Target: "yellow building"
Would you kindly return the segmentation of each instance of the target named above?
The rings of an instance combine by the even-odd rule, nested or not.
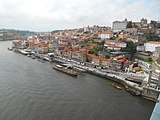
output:
[[[119,34],[118,37],[120,39],[122,39],[126,37],[126,34]]]

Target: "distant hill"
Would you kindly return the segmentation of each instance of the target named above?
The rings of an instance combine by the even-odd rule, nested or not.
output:
[[[8,29],[0,29],[0,39],[1,41],[6,40],[22,39],[23,39],[27,38],[25,37],[36,35],[37,33],[31,31],[23,30]]]
[[[24,30],[20,30],[10,29],[4,29],[10,33],[19,35],[24,36],[29,36],[36,35],[36,33],[31,31]]]
[[[61,31],[63,30],[53,30],[55,31],[51,31],[51,33],[56,33]]]

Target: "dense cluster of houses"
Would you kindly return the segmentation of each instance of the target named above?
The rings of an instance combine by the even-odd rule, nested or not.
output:
[[[28,38],[24,40],[14,40],[13,43],[12,47],[18,49],[29,49],[38,53],[42,53],[45,54],[50,52],[54,52],[55,55],[64,57],[69,59],[73,59],[80,62],[90,62],[96,65],[106,66],[112,69],[116,69],[120,70],[124,69],[130,65],[131,63],[130,59],[126,58],[124,54],[120,52],[121,49],[126,47],[127,45],[128,44],[124,41],[131,41],[136,44],[139,40],[138,34],[139,35],[144,33],[148,33],[153,31],[153,28],[151,24],[148,24],[146,19],[143,19],[139,22],[133,22],[127,21],[127,19],[123,20],[125,21],[115,21],[113,22],[113,26],[112,28],[108,27],[103,27],[97,26],[95,25],[91,27],[87,27],[76,29],[70,29],[58,31],[49,32],[42,35],[33,36]],[[109,58],[101,57],[104,56],[106,55],[101,55],[89,54],[89,51],[95,47],[97,47],[99,42],[100,44],[103,40],[104,42],[104,48],[113,52],[114,51],[121,53],[116,56],[109,56]],[[156,47],[160,46],[160,42],[155,42],[149,41],[151,42],[147,42],[142,46],[137,46],[137,51],[148,51],[152,52],[156,50],[157,49]],[[154,27],[154,31],[159,35],[160,35],[160,29]],[[132,27],[131,29],[127,27],[130,22]],[[154,53],[157,54],[157,52]]]

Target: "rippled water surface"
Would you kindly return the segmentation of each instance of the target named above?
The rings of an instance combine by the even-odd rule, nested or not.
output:
[[[7,47],[10,47],[11,43],[10,40],[6,42],[0,42],[0,120],[148,120],[152,112],[154,105],[154,103],[143,99],[139,97],[132,96],[124,90],[121,91],[114,88],[111,85],[112,82],[103,78],[89,74],[85,73],[80,75],[76,78],[52,69],[52,64],[47,62],[43,63],[20,54],[7,50]]]

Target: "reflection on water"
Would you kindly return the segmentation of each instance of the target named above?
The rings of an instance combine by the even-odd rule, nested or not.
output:
[[[149,119],[154,106],[154,103],[143,99],[138,97],[133,96],[123,90],[121,91],[116,89],[111,86],[111,81],[105,79],[100,77],[85,73],[80,75],[76,78],[62,73],[53,69],[51,63],[43,63],[20,54],[9,51],[7,49],[10,45],[11,42],[0,42],[0,120],[145,120]]]

